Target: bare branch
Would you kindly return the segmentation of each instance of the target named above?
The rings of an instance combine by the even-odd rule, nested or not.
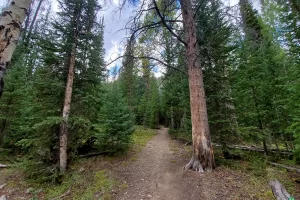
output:
[[[186,46],[187,46],[187,43],[180,37],[169,27],[164,18],[160,12],[156,2],[155,0],[153,0],[153,1],[155,8],[156,11],[162,21],[163,25],[168,29],[168,31],[182,43]]]
[[[193,18],[195,18],[197,13],[202,5],[204,1],[202,1],[198,6],[194,14]]]
[[[119,59],[125,57],[132,57],[134,59],[147,59],[154,60],[167,67],[178,71],[182,73],[187,74],[184,70],[183,72],[182,70],[175,67],[157,58],[156,58],[149,56],[137,56],[127,55],[124,55],[120,56],[110,62],[105,65],[105,67],[106,67],[113,63]]]

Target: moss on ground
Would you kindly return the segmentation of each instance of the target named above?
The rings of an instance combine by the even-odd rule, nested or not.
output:
[[[152,137],[156,134],[156,130],[152,129],[149,129],[142,126],[137,126],[132,136],[132,143],[133,141],[132,149],[130,150],[137,152],[141,151],[143,148]]]

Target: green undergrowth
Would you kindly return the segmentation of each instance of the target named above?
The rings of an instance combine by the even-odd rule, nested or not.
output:
[[[90,158],[81,158],[72,162],[66,175],[62,176],[60,180],[59,179],[60,184],[54,183],[41,183],[32,179],[26,179],[22,168],[18,166],[1,170],[0,182],[2,185],[5,181],[7,183],[6,187],[8,190],[13,189],[17,189],[20,193],[24,193],[30,188],[29,196],[33,199],[50,199],[59,197],[64,195],[61,199],[80,199],[84,200],[95,199],[107,200],[112,199],[112,191],[116,188],[123,189],[128,187],[128,185],[116,179],[111,169],[115,166],[116,163],[127,164],[137,159],[137,153],[141,151],[150,139],[156,134],[156,130],[146,128],[142,126],[137,126],[132,136],[131,145],[128,152],[124,152],[121,154],[101,156],[98,156]]]
[[[69,171],[69,175],[65,176],[63,181],[61,185],[58,185],[47,190],[47,198],[51,198],[59,196],[70,190],[70,194],[67,199],[98,199],[107,200],[112,199],[111,191],[115,188],[127,188],[127,185],[113,178],[112,172],[109,170],[115,162],[119,162],[119,158],[126,155],[122,154],[117,156],[101,156],[93,158],[81,159],[74,163],[71,170]],[[136,157],[135,153],[136,153],[143,149],[147,142],[155,135],[156,131],[151,129],[146,128],[141,126],[137,126],[132,136],[132,145],[129,152],[134,153],[128,161],[133,161]],[[124,162],[129,162],[125,160]]]
[[[169,129],[168,133],[170,134],[173,139],[182,140],[180,141],[188,142],[192,142],[192,134],[188,132],[185,130],[179,130],[173,129]]]
[[[249,152],[240,150],[230,150],[230,153],[234,155],[239,155],[242,157],[238,160],[232,159],[225,159],[220,148],[214,148],[215,154],[216,162],[218,166],[232,169],[242,173],[246,177],[247,181],[243,186],[245,193],[250,194],[252,199],[263,199],[270,200],[274,199],[271,189],[269,185],[270,180],[276,179],[280,181],[291,195],[295,194],[299,187],[296,181],[300,180],[300,176],[292,172],[289,172],[285,169],[268,165],[268,158],[262,154],[253,152]]]
[[[152,137],[156,134],[156,130],[143,127],[144,126],[136,126],[136,128],[132,136],[132,143],[133,141],[132,150],[134,151],[140,152],[143,148]]]
[[[53,187],[49,187],[46,191],[46,198],[48,199],[61,196],[61,195],[69,193],[63,199],[83,199],[81,200],[90,199],[100,199],[107,200],[112,199],[111,192],[113,188],[121,184],[116,180],[110,177],[109,172],[104,169],[96,172],[83,171],[81,172],[73,172],[68,175],[64,177],[62,184]]]
[[[285,168],[274,167],[268,164],[268,161],[280,163],[286,165],[293,166],[297,167],[294,160],[290,160],[275,154],[267,157],[264,154],[236,149],[230,149],[230,155],[236,159],[225,159],[223,155],[222,149],[219,147],[214,147],[215,159],[218,167],[221,171],[223,167],[224,168],[232,170],[240,174],[245,180],[243,185],[241,186],[244,193],[250,195],[251,199],[273,200],[274,198],[271,188],[269,184],[270,180],[276,179],[280,181],[287,190],[293,196],[300,191],[300,175],[294,172],[288,172]],[[191,134],[180,130],[169,129],[169,133],[173,139],[179,140],[185,143],[191,143],[192,141]],[[241,199],[238,196],[237,199]]]

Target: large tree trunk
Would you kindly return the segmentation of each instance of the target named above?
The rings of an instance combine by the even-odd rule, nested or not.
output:
[[[60,154],[59,152],[60,158],[60,172],[63,173],[66,171],[67,163],[67,151],[68,131],[68,121],[70,110],[70,106],[72,94],[74,76],[75,60],[76,47],[76,43],[73,43],[72,49],[69,62],[69,68],[65,93],[65,97],[64,101],[63,112],[62,114],[63,120],[60,126]]]
[[[12,55],[17,45],[20,34],[20,30],[23,22],[26,16],[26,14],[32,0],[11,0],[9,7],[2,12],[0,18],[0,97],[2,96],[4,85],[4,77],[8,63],[10,62]]]
[[[199,50],[197,42],[196,30],[195,23],[193,17],[191,2],[190,0],[180,0],[184,28],[186,39],[187,46],[186,51],[186,58],[188,66],[189,81],[190,99],[192,126],[193,151],[193,155],[190,162],[186,165],[185,169],[192,169],[200,172],[207,171],[211,171],[215,166],[214,156],[211,141],[209,128],[207,111],[205,93],[203,80],[202,67],[200,63],[199,56]]]

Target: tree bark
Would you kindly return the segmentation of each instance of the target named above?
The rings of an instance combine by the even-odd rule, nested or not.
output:
[[[0,98],[3,92],[4,86],[4,77],[7,67],[7,66],[11,59],[13,53],[17,45],[20,34],[20,30],[23,22],[25,18],[29,7],[32,0],[11,0],[9,7],[2,12],[0,18]]]
[[[215,164],[214,157],[209,128],[205,93],[203,80],[202,67],[200,63],[199,56],[199,49],[197,41],[195,22],[193,18],[192,7],[190,0],[180,0],[184,28],[186,40],[186,58],[188,66],[189,81],[190,99],[192,126],[193,151],[193,155],[190,161],[185,168],[188,169],[192,169],[199,172],[210,171],[215,168]]]
[[[65,173],[67,165],[67,152],[68,132],[68,121],[70,110],[70,106],[72,94],[74,76],[75,60],[76,46],[76,42],[77,40],[75,36],[75,41],[73,44],[69,62],[69,68],[65,92],[65,96],[63,110],[62,115],[63,119],[61,124],[60,127],[60,154],[59,152],[60,158],[60,171],[62,174]]]

